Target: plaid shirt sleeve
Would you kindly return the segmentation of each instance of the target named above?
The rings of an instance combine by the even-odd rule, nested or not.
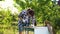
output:
[[[18,16],[18,17],[22,17],[23,18],[26,13],[26,11],[24,9]]]
[[[22,17],[22,11],[18,16],[19,18]]]

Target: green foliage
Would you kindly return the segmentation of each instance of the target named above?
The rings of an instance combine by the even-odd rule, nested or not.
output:
[[[0,34],[6,34],[6,33],[9,34],[9,31],[13,30],[14,29],[14,32],[15,32],[15,30],[17,30],[17,21],[18,21],[18,15],[17,14],[12,14],[11,11],[8,9],[7,10],[3,9],[2,8],[0,9]],[[4,31],[8,31],[8,33]],[[11,28],[12,28],[12,29]],[[15,28],[15,29],[14,28]],[[12,32],[11,32],[12,33]]]
[[[0,20],[1,18],[0,22],[6,24],[10,22],[11,22],[12,18],[11,20],[12,17],[10,16],[11,14],[9,10],[7,11],[2,10],[1,12],[0,10]]]
[[[52,0],[14,0],[15,3],[14,6],[15,7],[20,11],[27,8],[31,7],[35,12],[36,19],[37,23],[41,23],[40,24],[44,22],[46,19],[50,21],[52,25],[55,29],[56,33],[59,34],[60,32],[60,22],[59,24],[60,20],[60,6],[56,5],[52,5],[54,4],[50,1]],[[8,8],[7,10],[0,8],[1,9],[0,12],[0,29],[2,25],[3,30],[2,28],[2,32],[1,30],[0,33],[3,33],[4,29],[3,27],[5,27],[9,29],[8,27],[10,27],[17,30],[18,27],[16,27],[17,25],[18,18],[18,14],[14,13],[16,14],[11,14],[11,12]]]
[[[29,8],[30,7],[35,11],[35,15],[36,17],[37,23],[41,23],[42,22],[43,23],[46,19],[50,21],[52,25],[55,29],[56,30],[58,31],[60,27],[60,22],[59,24],[60,20],[60,15],[59,17],[60,13],[60,10],[59,12],[60,6],[56,5],[54,5],[54,2],[53,4],[51,0],[25,0],[25,2],[21,0],[17,0],[19,1],[15,0],[17,1],[15,2],[20,5],[22,9],[24,9],[28,7]],[[59,34],[59,33],[58,32],[58,34]]]

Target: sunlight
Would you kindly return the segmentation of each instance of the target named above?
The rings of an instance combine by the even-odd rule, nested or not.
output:
[[[13,6],[13,0],[5,0],[5,5],[10,7]]]
[[[0,7],[4,9],[8,9],[12,11],[13,15],[15,13],[18,13],[18,9],[16,7],[15,8],[13,4],[14,4],[13,0],[6,0],[4,1],[0,1]]]
[[[5,10],[8,6],[9,7],[13,6],[13,0],[4,0],[6,1],[1,1],[0,3],[0,7],[5,8]]]

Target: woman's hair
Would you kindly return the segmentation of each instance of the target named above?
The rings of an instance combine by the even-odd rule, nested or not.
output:
[[[29,9],[27,10],[30,15],[33,16],[34,16],[34,11],[31,9]]]

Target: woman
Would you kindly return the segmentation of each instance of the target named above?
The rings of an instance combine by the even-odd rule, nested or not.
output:
[[[19,28],[19,34],[22,34],[23,29],[24,31],[24,26],[25,26],[29,27],[30,23],[30,20],[34,26],[35,24],[36,26],[36,19],[35,21],[34,11],[31,9],[26,9],[28,10],[24,10],[19,14],[18,18],[19,18],[18,24]]]

